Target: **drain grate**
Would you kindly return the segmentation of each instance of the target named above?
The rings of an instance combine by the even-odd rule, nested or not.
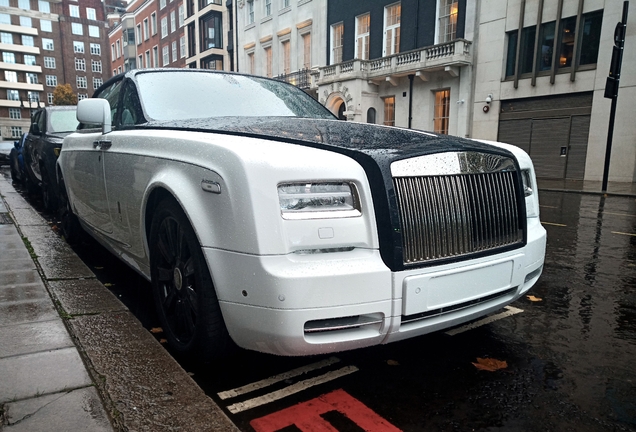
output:
[[[12,224],[13,222],[11,218],[8,213],[0,213],[0,224]]]

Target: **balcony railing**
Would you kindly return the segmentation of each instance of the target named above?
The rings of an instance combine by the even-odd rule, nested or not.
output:
[[[459,39],[454,41],[371,60],[353,60],[323,67],[311,72],[314,79],[313,86],[332,81],[337,77],[360,78],[371,80],[396,75],[403,75],[411,72],[442,69],[447,66],[459,66],[472,64],[471,42],[463,39]]]
[[[305,90],[310,88],[311,81],[309,69],[303,69],[301,70],[276,76],[274,79],[293,84],[301,89]]]

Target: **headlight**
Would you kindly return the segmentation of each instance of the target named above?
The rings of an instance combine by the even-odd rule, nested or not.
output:
[[[535,186],[534,177],[530,169],[526,169],[521,171],[521,175],[526,206],[526,213],[527,217],[539,217],[539,209],[538,194],[534,192]]]
[[[304,182],[302,183],[283,184],[278,186],[278,193],[282,217],[286,219],[307,219],[353,217],[361,216],[359,201],[354,184],[344,182],[332,182],[328,183],[312,182]]]
[[[532,190],[533,185],[530,170],[522,170],[522,179],[524,192],[524,196],[529,196],[533,194],[533,188]]]

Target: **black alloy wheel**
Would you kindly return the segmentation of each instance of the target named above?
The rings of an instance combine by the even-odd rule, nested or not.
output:
[[[207,264],[195,233],[181,207],[172,199],[164,199],[158,206],[152,221],[150,236],[150,257],[153,294],[158,314],[166,337],[172,348],[181,354],[194,355],[200,360],[206,361],[225,356],[230,348],[230,339],[224,324],[215,291]]]

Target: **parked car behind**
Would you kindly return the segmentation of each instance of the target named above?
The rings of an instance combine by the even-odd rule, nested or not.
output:
[[[28,178],[35,186],[40,186],[44,204],[49,211],[57,211],[58,196],[59,192],[55,175],[55,166],[62,146],[63,138],[70,133],[76,130],[78,123],[76,116],[76,106],[52,106],[39,109],[34,112],[29,133],[24,145],[23,154]]]
[[[540,221],[534,169],[529,156],[517,147],[391,127],[339,121],[317,101],[290,84],[259,77],[191,69],[134,70],[106,81],[93,98],[78,102],[79,131],[65,137],[58,165],[63,210],[62,228],[71,239],[79,224],[132,268],[151,281],[156,307],[168,340],[175,350],[208,358],[224,354],[230,339],[243,348],[281,355],[307,355],[353,349],[413,337],[463,323],[499,309],[524,295],[537,281],[543,269],[546,235]]]
[[[25,166],[24,161],[23,153],[24,143],[28,137],[28,133],[26,133],[21,136],[19,140],[14,141],[14,145],[9,154],[9,158],[11,177],[14,182],[19,183],[24,183],[27,175]]]

